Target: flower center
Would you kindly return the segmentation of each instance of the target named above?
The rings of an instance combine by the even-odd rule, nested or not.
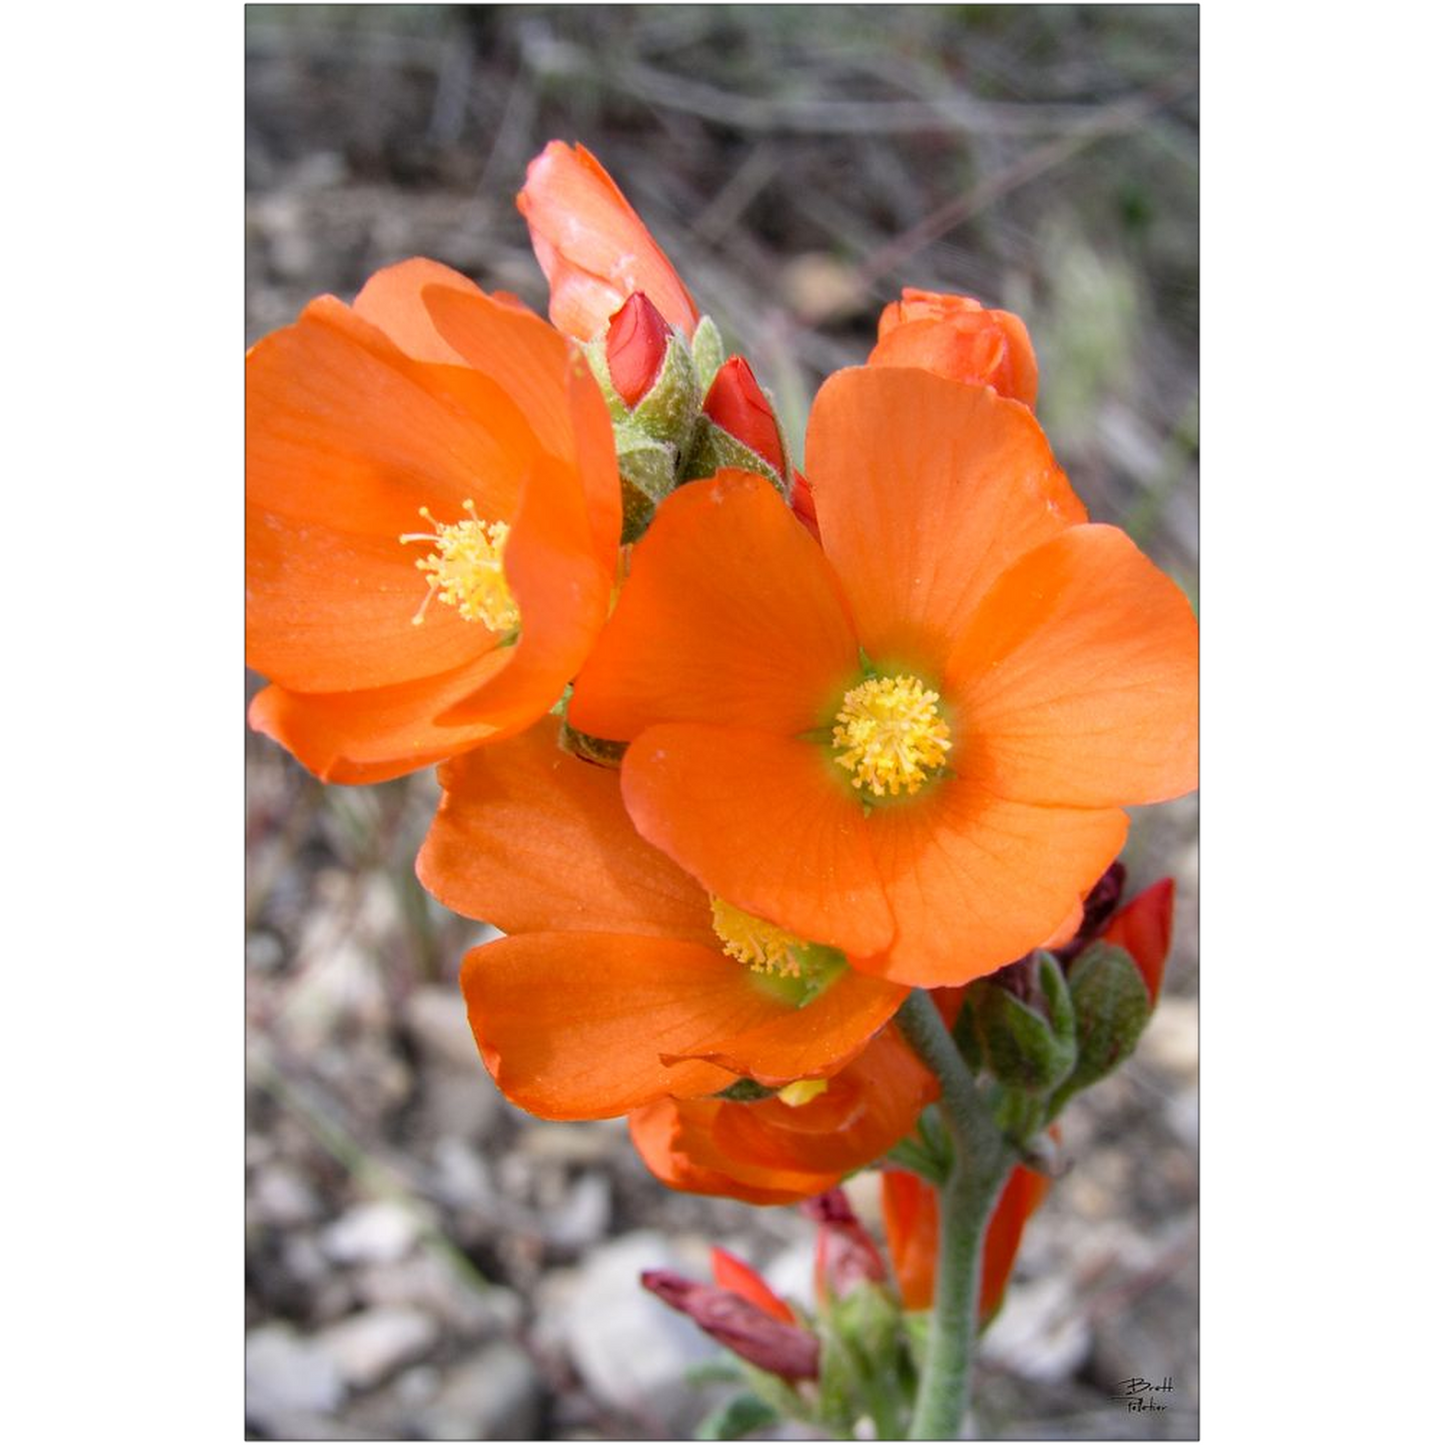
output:
[[[939,695],[912,676],[870,677],[847,692],[836,718],[832,738],[837,764],[852,774],[852,787],[869,790],[874,797],[895,796],[902,790],[912,795],[941,768],[952,745],[949,727],[938,711]]]
[[[437,522],[425,505],[419,513],[434,529],[432,533],[403,534],[399,539],[402,543],[424,542],[434,547],[430,554],[415,563],[428,577],[428,591],[412,621],[419,626],[434,595],[456,608],[464,619],[480,621],[492,632],[507,633],[516,627],[521,617],[503,570],[502,557],[510,528],[505,521],[485,522],[479,517],[471,498],[462,503],[467,518],[450,526]]]
[[[720,898],[712,897],[711,902],[713,927],[727,955],[749,965],[753,971],[783,977],[802,978],[807,961],[806,954],[809,946],[805,940],[742,910]]]

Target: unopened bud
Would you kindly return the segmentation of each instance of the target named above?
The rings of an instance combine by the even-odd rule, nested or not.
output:
[[[780,429],[772,408],[747,361],[739,356],[733,356],[723,363],[707,394],[703,407],[704,412],[718,427],[762,458],[776,472],[781,474],[785,466],[784,448]]]
[[[662,315],[643,293],[635,291],[610,319],[607,332],[605,351],[609,374],[613,387],[629,409],[634,408],[652,388],[662,370],[672,332]]]
[[[820,1352],[817,1337],[798,1326],[783,1324],[732,1291],[691,1281],[669,1270],[644,1271],[641,1283],[671,1307],[689,1316],[701,1329],[743,1359],[788,1381],[817,1378]]]
[[[1070,1094],[1103,1078],[1133,1051],[1151,1012],[1150,994],[1136,963],[1126,949],[1104,942],[1093,943],[1074,961],[1069,974],[1069,987],[1076,1017],[1077,1059],[1067,1087]]]
[[[1052,954],[1037,952],[970,987],[967,997],[972,1019],[972,1030],[986,1067],[1002,1084],[1034,1093],[1048,1093],[1068,1078],[1074,1067],[1076,1055],[1074,1006],[1062,972]]]
[[[875,1244],[857,1217],[842,1190],[835,1188],[801,1204],[802,1213],[819,1225],[815,1255],[815,1292],[820,1305],[844,1298],[864,1282],[880,1283],[888,1279],[886,1266]]]
[[[787,501],[791,495],[791,476],[785,440],[771,404],[745,359],[734,355],[721,364],[701,406],[703,414],[691,455],[685,466],[685,481],[708,477],[725,468],[735,468],[763,476],[773,483]]]

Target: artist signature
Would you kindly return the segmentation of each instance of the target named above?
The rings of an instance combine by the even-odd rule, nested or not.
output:
[[[1112,1397],[1116,1402],[1123,1403],[1130,1412],[1167,1411],[1168,1405],[1156,1398],[1159,1394],[1175,1392],[1172,1376],[1165,1376],[1161,1382],[1155,1383],[1141,1377],[1136,1377],[1117,1382]]]

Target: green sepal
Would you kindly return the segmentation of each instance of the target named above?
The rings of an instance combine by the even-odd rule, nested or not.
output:
[[[696,374],[700,396],[705,397],[726,356],[720,332],[710,316],[703,316],[698,323],[692,339],[692,359]]]
[[[823,1420],[851,1437],[858,1418],[867,1415],[873,1422],[875,1439],[894,1439],[913,1393],[915,1372],[901,1308],[891,1288],[865,1281],[855,1286],[841,1299],[831,1301],[825,1316],[819,1319],[822,1344],[819,1385]]]
[[[674,487],[677,473],[677,450],[671,445],[647,436],[627,421],[614,423],[614,436],[617,449],[617,463],[622,485],[623,513],[622,542],[635,542],[645,533],[657,506]]]
[[[733,1102],[748,1103],[758,1102],[775,1096],[778,1090],[761,1084],[750,1078],[739,1078],[731,1085],[717,1093],[713,1097]]]
[[[977,1035],[987,1069],[1006,1087],[1036,1093],[1049,1093],[1070,1077],[1077,1057],[1074,1010],[1068,986],[1056,960],[1048,953],[1035,954],[1029,963],[1035,968],[1044,1012],[1037,1012],[1006,987],[987,978],[969,989],[968,999],[974,1004]]]
[[[581,344],[580,348],[601,391],[614,424],[627,419],[629,412],[625,402],[612,384],[606,353],[607,328],[605,325],[599,335],[589,342]]]
[[[1133,1052],[1151,1014],[1151,1004],[1146,984],[1128,951],[1101,941],[1092,944],[1072,962],[1068,983],[1077,1022],[1077,1059],[1064,1091],[1068,1096],[1104,1077]]]
[[[753,1393],[743,1393],[733,1397],[704,1418],[696,1428],[694,1438],[698,1440],[737,1440],[755,1431],[774,1424],[780,1419],[779,1411]]]
[[[644,395],[630,414],[630,424],[654,440],[667,443],[681,451],[691,438],[702,400],[698,377],[686,341],[674,331],[668,343],[663,364],[651,389]]]
[[[564,720],[557,740],[562,749],[590,762],[613,769],[618,769],[629,744],[620,741],[596,737],[582,732],[574,728]]]
[[[684,463],[681,477],[684,482],[710,477],[723,468],[735,468],[764,477],[778,490],[785,500],[789,500],[789,489],[779,474],[764,458],[703,415],[699,420],[692,451]]]

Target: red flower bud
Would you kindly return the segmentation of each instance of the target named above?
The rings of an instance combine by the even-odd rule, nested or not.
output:
[[[634,292],[610,318],[606,340],[606,359],[612,385],[629,409],[635,407],[653,387],[663,366],[672,332],[663,316],[642,292]]]
[[[886,1281],[887,1270],[881,1255],[840,1189],[835,1188],[803,1203],[802,1212],[820,1225],[815,1254],[815,1289],[819,1302],[843,1298],[861,1283]]]
[[[703,410],[714,423],[763,458],[781,477],[785,469],[785,458],[780,429],[772,409],[747,362],[739,355],[727,359],[719,370],[703,404]]]
[[[779,1322],[745,1299],[731,1291],[691,1281],[669,1270],[645,1271],[640,1278],[644,1286],[671,1307],[689,1316],[700,1328],[743,1359],[788,1381],[817,1378],[820,1352],[818,1338],[798,1326]]]
[[[1168,878],[1158,881],[1116,912],[1102,936],[1105,941],[1123,948],[1130,955],[1139,971],[1149,992],[1151,1004],[1157,1003],[1165,965],[1171,941],[1174,894],[1174,879]]]

